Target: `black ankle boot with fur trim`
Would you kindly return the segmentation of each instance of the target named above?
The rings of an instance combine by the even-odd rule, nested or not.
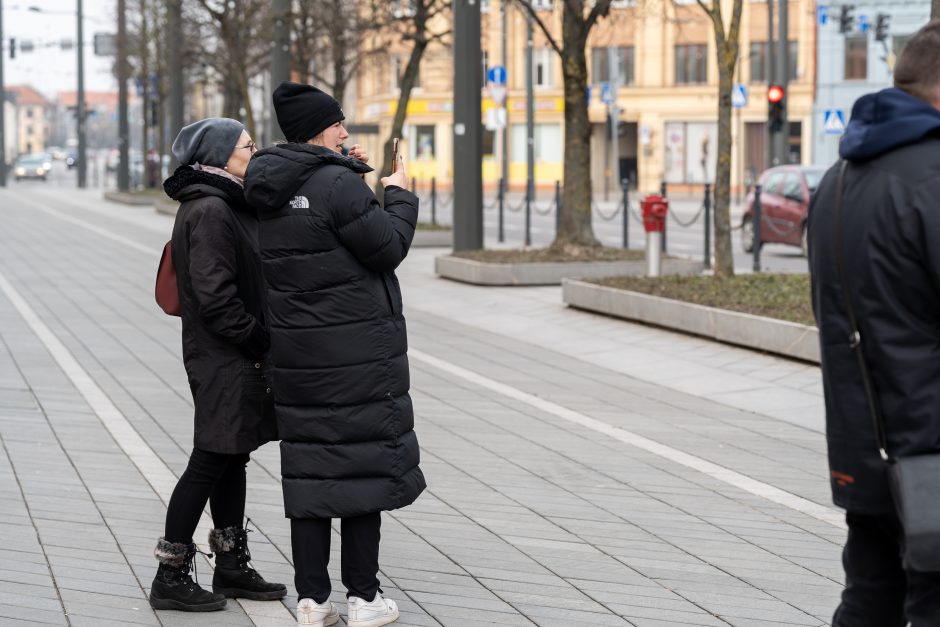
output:
[[[286,596],[287,590],[285,584],[269,583],[249,565],[251,558],[247,545],[247,530],[233,526],[222,529],[210,529],[209,540],[210,550],[216,555],[216,565],[213,580],[213,591],[229,598],[243,598],[255,600],[277,600]]]
[[[160,610],[175,610],[193,612],[215,611],[224,609],[226,605],[225,596],[204,590],[191,578],[190,573],[197,550],[194,544],[172,543],[160,538],[154,553],[159,562],[158,571],[152,584],[149,601],[152,608]]]

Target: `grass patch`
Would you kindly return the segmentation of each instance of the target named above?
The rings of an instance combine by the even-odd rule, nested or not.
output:
[[[438,224],[433,224],[428,222],[424,222],[418,221],[416,227],[416,229],[420,231],[447,231],[452,230],[450,226]]]
[[[641,261],[645,259],[645,253],[641,250],[631,250],[609,247],[598,247],[594,248],[578,248],[573,251],[556,251],[545,248],[498,250],[477,250],[453,252],[453,256],[482,262],[499,263],[535,263],[558,262],[626,261]]]
[[[815,327],[815,321],[811,307],[810,282],[808,274],[783,274],[762,273],[736,276],[728,279],[722,279],[706,276],[669,276],[657,278],[633,277],[617,277],[588,280],[592,283],[711,307],[785,320]]]

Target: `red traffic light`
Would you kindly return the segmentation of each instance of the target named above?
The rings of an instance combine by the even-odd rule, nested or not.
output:
[[[773,103],[779,103],[783,101],[785,94],[783,87],[776,85],[770,85],[767,92],[767,96],[768,102]]]

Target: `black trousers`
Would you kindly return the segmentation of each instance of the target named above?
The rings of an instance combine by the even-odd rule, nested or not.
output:
[[[378,569],[381,517],[381,512],[341,519],[341,567],[342,581],[347,589],[347,597],[355,596],[371,602],[379,590]],[[305,518],[291,520],[292,551],[295,570],[295,584],[299,599],[310,598],[322,604],[329,598],[332,588],[327,568],[330,557],[331,531],[331,519]]]
[[[848,513],[846,517],[848,525],[848,539],[843,552],[843,564],[846,576],[846,585],[841,602],[833,618],[832,627],[905,627],[909,622],[912,627],[934,627],[940,624],[940,574],[907,572],[902,568],[903,535],[896,515],[873,516]]]
[[[165,537],[168,542],[191,543],[200,517],[208,501],[215,528],[220,529],[231,526],[241,527],[244,518],[246,494],[246,466],[249,460],[249,454],[228,454],[214,453],[194,448],[186,469],[175,487],[168,506],[165,528]]]

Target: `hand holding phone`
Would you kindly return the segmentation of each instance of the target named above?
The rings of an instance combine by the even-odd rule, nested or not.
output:
[[[392,141],[392,173],[396,172],[398,168],[399,156],[399,138],[395,137]]]

